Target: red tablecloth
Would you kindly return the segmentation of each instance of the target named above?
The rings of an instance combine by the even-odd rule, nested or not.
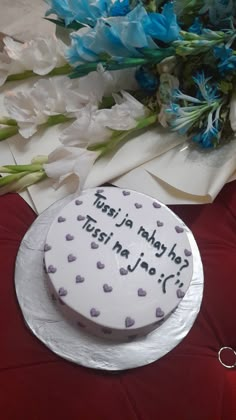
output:
[[[0,298],[0,420],[7,420],[173,420],[236,420],[236,370],[227,370],[218,362],[217,353],[222,346],[230,346],[236,349],[236,182],[227,185],[213,204],[198,206],[173,206],[172,208],[186,223],[192,230],[198,243],[203,260],[205,275],[205,285],[203,301],[200,313],[191,331],[181,344],[160,360],[148,366],[116,374],[108,373],[87,369],[65,361],[52,353],[32,335],[25,325],[16,298],[14,288],[14,264],[17,251],[22,237],[35,218],[35,214],[18,195],[9,195],[0,198],[0,265],[1,269]]]

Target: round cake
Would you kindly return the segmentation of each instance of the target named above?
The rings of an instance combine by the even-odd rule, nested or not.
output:
[[[65,313],[80,327],[95,335],[118,340],[124,340],[147,334],[156,328],[173,312],[184,296],[191,282],[193,273],[193,261],[188,227],[164,205],[151,197],[138,192],[111,187],[86,190],[62,209],[52,224],[48,232],[44,248],[45,266],[53,296]]]

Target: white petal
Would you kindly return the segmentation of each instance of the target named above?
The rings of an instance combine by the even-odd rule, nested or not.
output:
[[[94,152],[87,151],[86,149],[71,147],[59,147],[52,152],[48,157],[48,163],[43,165],[43,167],[48,177],[52,178],[57,181],[55,186],[58,187],[65,182],[73,182],[74,188],[74,192],[79,189],[83,187],[85,180],[89,172],[98,156],[98,153]]]
[[[62,144],[73,146],[85,147],[106,141],[110,137],[112,133],[103,123],[103,121],[100,117],[104,110],[99,110],[94,106],[87,106],[80,110],[76,115],[77,118],[75,122],[65,129],[60,137]]]
[[[4,53],[0,53],[0,86],[2,86],[5,82],[8,76],[12,74],[20,73],[20,72],[24,71],[24,67],[19,63],[14,62],[9,56]]]
[[[54,36],[50,38],[45,38],[41,37],[22,44],[13,40],[12,38],[7,37],[3,40],[5,45],[4,50],[6,53],[14,62],[19,63],[25,68],[23,69],[31,70],[35,73],[41,75],[46,75],[56,67],[61,66],[66,63],[64,56],[65,51],[66,47],[63,43]]]
[[[2,53],[0,53],[0,86],[2,86],[5,82],[10,72],[11,66],[11,61],[9,57]]]

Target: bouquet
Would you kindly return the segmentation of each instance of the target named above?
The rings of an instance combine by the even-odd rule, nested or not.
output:
[[[39,38],[23,44],[8,37],[4,38],[4,50],[0,55],[0,85],[7,85],[11,82],[32,78],[30,88],[5,91],[4,103],[7,114],[0,119],[0,141],[17,134],[29,140],[38,131],[60,123],[64,128],[59,138],[61,145],[48,156],[37,156],[29,165],[7,165],[0,168],[0,172],[4,175],[0,180],[0,194],[20,190],[47,177],[54,178],[56,187],[73,179],[75,183],[75,190],[81,188],[95,161],[141,131],[158,124],[185,137],[197,147],[207,149],[219,148],[227,142],[234,141],[236,126],[236,6],[235,0],[176,0],[172,1],[152,0],[47,0],[49,7],[45,17],[66,34],[65,42],[55,36],[51,39]]]

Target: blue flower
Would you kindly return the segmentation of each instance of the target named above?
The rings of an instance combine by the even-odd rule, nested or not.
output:
[[[199,89],[199,91],[197,95],[198,99],[210,103],[214,101],[219,99],[219,94],[218,90],[217,85],[208,83],[211,79],[211,77],[207,78],[205,76],[204,72],[200,72],[196,74],[196,75],[193,79]]]
[[[188,32],[193,33],[200,35],[202,34],[203,26],[203,25],[199,17],[196,17],[192,25],[189,27]]]
[[[236,55],[234,54],[234,50],[224,45],[222,46],[218,46],[214,48],[214,54],[215,56],[218,60],[218,66],[219,72],[223,75],[227,74],[226,73],[234,71],[236,68]]]
[[[135,77],[138,83],[141,88],[142,89],[147,92],[152,93],[156,90],[159,84],[159,81],[155,75],[148,69],[144,67],[140,67],[140,68],[136,70]]]
[[[129,0],[117,0],[113,3],[112,0],[95,0],[97,1],[89,0],[46,0],[51,7],[46,13],[46,17],[51,14],[56,14],[60,18],[64,20],[66,25],[69,25],[72,21],[76,21],[88,26],[94,27],[98,19],[102,17],[117,16],[123,16],[130,12],[131,9],[129,4]]]
[[[124,57],[142,57],[141,50],[146,48],[157,49],[156,45],[149,35],[146,34],[142,22],[143,19],[147,14],[144,8],[140,5],[139,5],[124,17],[112,17],[105,19],[99,19],[95,27],[93,28],[84,28],[76,32],[71,34],[72,44],[67,53],[67,58],[72,65],[88,61],[99,61],[101,54],[105,54],[111,57],[115,57],[119,58]]]
[[[216,117],[214,120],[213,113],[214,112],[211,112],[208,117],[207,125],[204,130],[203,130],[196,134],[192,137],[192,141],[193,141],[200,144],[203,148],[211,148],[215,146],[215,145],[219,143],[220,135],[221,133],[219,129],[219,119]]]
[[[149,35],[154,39],[159,40],[165,43],[170,43],[180,38],[180,28],[177,22],[177,17],[174,12],[174,8],[173,3],[166,3],[163,8],[162,13],[150,13],[144,19],[143,23],[145,31]]]

